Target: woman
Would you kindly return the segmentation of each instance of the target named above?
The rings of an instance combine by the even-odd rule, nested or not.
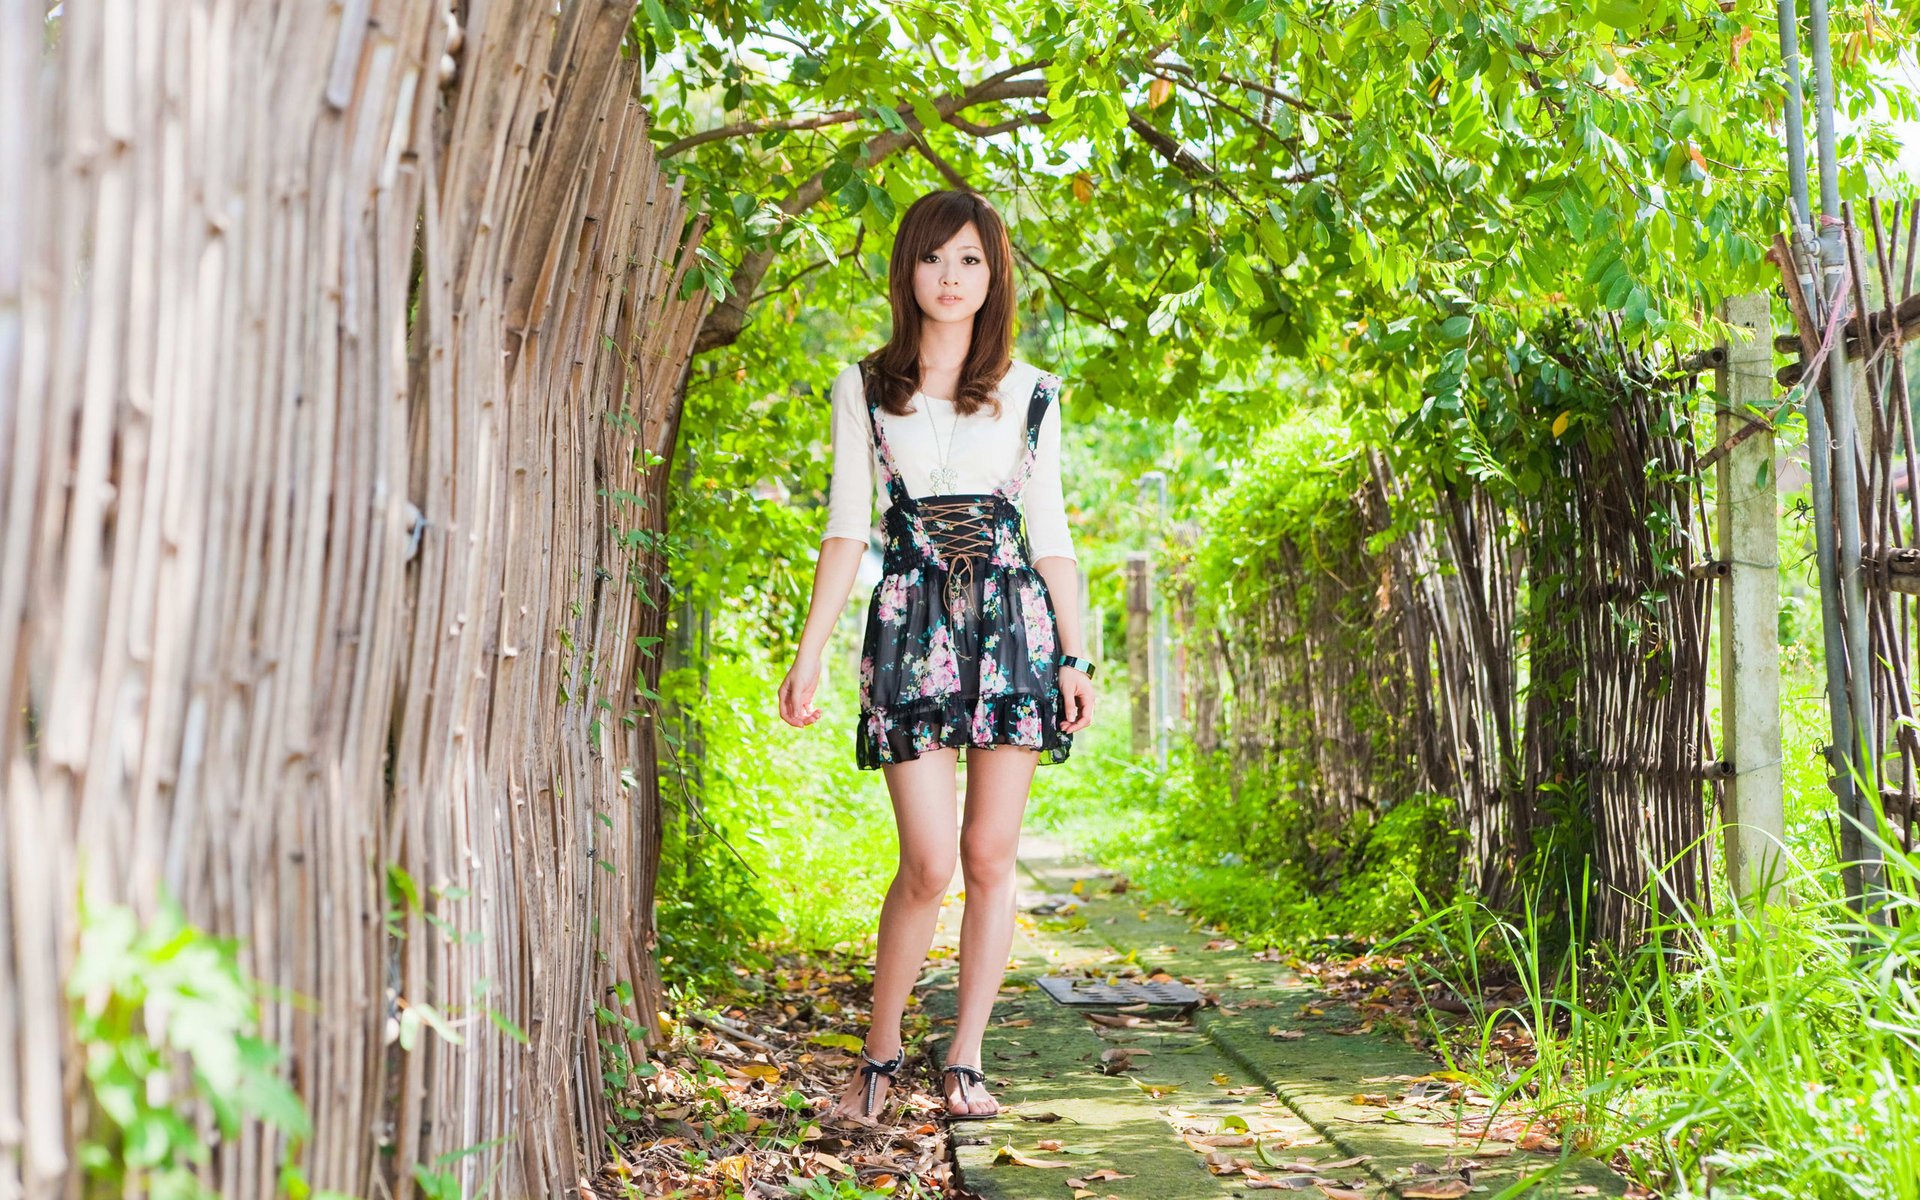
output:
[[[871,1022],[861,1061],[832,1112],[873,1117],[904,1060],[900,1018],[925,958],[958,851],[967,898],[960,937],[959,1011],[943,1074],[947,1111],[954,1118],[984,1118],[998,1111],[981,1069],[981,1040],[1004,973],[1013,927],[1018,833],[1035,767],[1067,759],[1073,733],[1088,726],[1093,708],[1092,663],[1082,656],[1077,567],[1061,494],[1058,378],[1010,358],[1014,308],[1009,237],[997,212],[976,193],[938,190],[918,199],[902,217],[888,270],[893,332],[887,345],[841,372],[833,384],[833,467],[827,523],[798,654],[778,693],[782,719],[801,727],[817,722],[821,656],[866,550],[877,484],[887,538],[883,576],[869,606],[861,665],[861,713],[855,741],[859,767],[884,770],[899,830],[899,865],[880,912]],[[957,764],[963,748],[968,760],[964,823],[956,842]]]

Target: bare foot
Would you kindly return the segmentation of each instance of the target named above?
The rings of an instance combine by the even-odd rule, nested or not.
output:
[[[960,1068],[964,1064],[950,1064],[944,1073],[947,1107],[950,1114],[958,1116],[989,1116],[998,1112],[1000,1107],[996,1099],[986,1091],[983,1078],[976,1069],[963,1072]]]
[[[884,1059],[867,1058],[863,1053],[860,1063],[851,1074],[847,1083],[826,1116],[832,1119],[877,1120],[884,1110],[891,1087],[892,1075],[904,1065],[904,1052]],[[873,1085],[871,1111],[867,1106],[869,1079]],[[870,1065],[876,1066],[873,1070],[862,1069]]]

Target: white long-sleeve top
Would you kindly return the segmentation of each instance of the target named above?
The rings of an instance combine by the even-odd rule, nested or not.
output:
[[[1016,358],[997,386],[1000,408],[998,417],[984,409],[956,420],[951,400],[915,392],[912,412],[897,416],[881,408],[876,414],[909,497],[931,494],[931,474],[940,456],[935,444],[946,446],[952,429],[952,444],[946,460],[957,475],[955,493],[989,493],[1009,482],[1026,450],[1026,423],[1032,394],[1042,371]],[[875,520],[875,500],[881,518],[893,502],[879,479],[876,451],[858,362],[838,373],[832,385],[832,473],[824,538],[842,537],[867,543]],[[1077,560],[1065,513],[1062,485],[1060,400],[1058,395],[1045,411],[1039,428],[1034,466],[1021,495],[1032,559],[1059,556]]]

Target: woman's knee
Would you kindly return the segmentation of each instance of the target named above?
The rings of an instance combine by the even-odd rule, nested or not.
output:
[[[952,878],[955,864],[955,851],[950,847],[943,849],[920,851],[902,855],[896,875],[896,882],[908,898],[919,901],[937,900],[943,897]]]
[[[974,891],[1010,886],[1013,880],[1017,844],[1002,837],[982,837],[963,838],[960,851],[963,873],[969,890]]]

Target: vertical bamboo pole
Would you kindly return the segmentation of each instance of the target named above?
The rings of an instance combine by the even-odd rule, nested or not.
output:
[[[1804,416],[1807,425],[1818,578],[1820,585],[1824,656],[1832,736],[1829,756],[1840,821],[1841,856],[1848,895],[1862,896],[1860,827],[1854,818],[1858,804],[1850,751],[1855,727],[1848,676],[1848,645],[1842,617],[1834,516],[1833,440],[1817,380],[1808,380],[1804,392]],[[1808,182],[1796,0],[1779,0],[1779,35],[1787,76],[1785,121],[1797,243],[1810,243],[1813,226]],[[1817,299],[1826,295],[1803,276],[1801,293]]]
[[[1850,722],[1842,747],[1842,760],[1852,780],[1850,819],[1859,827],[1860,895],[1864,909],[1877,909],[1885,881],[1881,852],[1866,832],[1882,833],[1874,726],[1865,593],[1861,567],[1860,482],[1857,471],[1859,423],[1852,396],[1857,380],[1844,352],[1829,356],[1827,386],[1833,441],[1833,504],[1838,533],[1837,577],[1843,602]],[[1819,240],[1823,294],[1829,314],[1849,300],[1843,218],[1839,196],[1833,85],[1827,0],[1810,0],[1810,39],[1816,78],[1817,149],[1820,168],[1821,220]]]

